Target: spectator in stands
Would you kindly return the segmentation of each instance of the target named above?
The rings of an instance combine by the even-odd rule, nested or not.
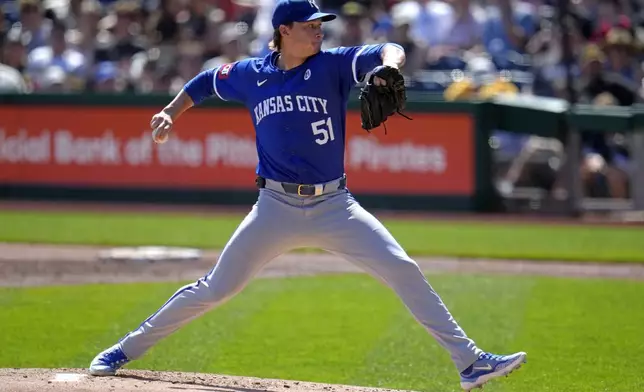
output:
[[[628,10],[629,6],[629,2],[620,0],[598,0],[595,2],[586,1],[582,10],[586,12],[590,16],[593,21],[593,30],[590,39],[596,43],[603,40],[611,29],[617,27],[629,30],[633,27],[632,19],[627,15],[631,14]]]
[[[82,9],[84,1],[82,0],[67,0],[69,1],[58,2],[53,4],[53,12],[57,19],[58,19],[66,25],[68,29],[73,30],[78,30],[82,13]]]
[[[220,65],[240,60],[246,58],[247,56],[243,51],[243,43],[241,37],[241,33],[238,27],[235,23],[230,22],[222,26],[219,38],[219,55],[206,61],[203,65],[202,69],[208,69],[216,67]]]
[[[51,34],[48,38],[48,42],[30,51],[27,60],[26,73],[28,77],[33,83],[35,91],[45,88],[50,88],[52,81],[58,82],[60,77],[61,70],[66,77],[62,79],[69,78],[70,87],[77,89],[82,89],[84,84],[85,70],[85,59],[83,54],[74,48],[69,47],[66,40],[66,27],[61,21],[57,20],[52,22]],[[49,69],[52,76],[48,76],[45,71]]]
[[[606,56],[599,46],[592,44],[588,44],[584,49],[580,58],[581,70],[581,76],[578,87],[579,95],[579,101],[582,103],[592,103],[599,94],[608,93],[615,98],[618,105],[623,106],[630,106],[639,101],[639,87],[637,83],[631,79],[623,76],[624,75],[610,70],[610,66],[606,66],[608,61]]]
[[[411,77],[422,67],[425,60],[425,52],[417,43],[412,34],[412,30],[415,18],[413,9],[403,2],[394,5],[391,9],[391,18],[390,20],[391,26],[388,32],[388,40],[399,44],[405,49],[406,57],[406,62],[405,66],[402,70],[406,76]]]
[[[26,63],[26,46],[28,42],[28,37],[23,33],[20,25],[16,25],[7,31],[5,35],[0,35],[0,93],[26,93],[30,92],[30,87],[25,79],[23,74]]]
[[[8,32],[7,36],[0,40],[1,49],[0,52],[0,93],[25,93],[29,92],[28,86],[21,72],[24,67],[25,51],[24,45],[21,39],[20,29],[14,28]]]
[[[51,28],[52,26],[51,19],[45,17],[45,11],[40,0],[20,0],[19,15],[19,20],[23,30],[23,32],[29,36],[29,41],[27,45],[27,50],[30,51],[40,46],[47,45],[48,41],[47,37],[51,34]]]
[[[181,24],[186,27],[186,31],[190,32],[190,39],[202,41],[205,38],[208,26],[209,13],[213,7],[209,3],[207,0],[191,0],[188,5],[188,10],[184,11],[184,12],[180,19]]]
[[[480,10],[472,4],[471,0],[451,0],[444,2],[437,0],[431,0],[426,7],[426,16],[421,12],[420,20],[424,22],[422,30],[424,39],[429,46],[430,58],[437,59],[444,55],[460,55],[465,51],[476,49],[482,44],[483,23],[484,19]]]
[[[364,5],[356,1],[349,1],[342,6],[340,14],[342,21],[342,30],[339,32],[337,45],[342,46],[358,46],[366,43],[370,43],[370,35],[373,25],[372,21],[368,18],[367,9]]]
[[[120,63],[124,67],[128,67],[132,56],[137,53],[145,51],[147,44],[145,35],[142,34],[142,28],[139,22],[141,10],[139,3],[134,0],[117,0],[113,5],[110,12],[101,21],[104,29],[100,34],[104,35],[105,39],[100,42],[101,46],[97,48],[95,59],[96,62],[112,61]]]
[[[566,89],[567,73],[562,42],[562,30],[552,15],[542,21],[539,31],[528,42],[527,51],[531,54],[535,80],[533,86],[534,93],[538,95],[544,95],[567,99],[568,93]],[[571,64],[573,76],[578,78],[580,74],[579,65],[577,61],[587,41],[583,35],[581,21],[576,18],[570,17],[565,20],[570,36],[572,52],[576,62]]]
[[[504,69],[512,69],[519,68],[526,63],[525,57],[528,39],[535,34],[538,22],[536,13],[537,9],[534,5],[522,0],[484,0],[485,19],[483,25],[483,42],[486,50],[496,62],[498,67]]]
[[[238,35],[242,33],[249,35],[248,26],[242,26],[242,29],[237,29],[237,22],[225,22],[225,15],[222,9],[216,8],[212,8],[209,12],[209,16],[207,22],[205,36],[202,42],[204,49],[204,56],[203,61],[205,62],[222,55],[222,43],[232,44],[234,40],[239,45],[238,49],[243,54],[247,54],[249,49],[246,44],[246,40],[242,41]],[[233,31],[230,27],[232,26],[236,28]],[[231,40],[232,37],[236,39]]]
[[[108,33],[99,30],[99,24],[105,12],[104,8],[100,1],[96,0],[83,0],[79,13],[76,17],[75,28],[71,29],[76,37],[75,47],[85,57],[86,70],[92,70],[96,59],[97,48],[107,46],[109,38]]]
[[[100,93],[116,93],[123,92],[126,87],[124,78],[118,65],[115,62],[105,61],[97,64],[93,77],[93,91]]]
[[[613,27],[607,33],[603,41],[604,51],[606,54],[606,70],[614,72],[635,83],[641,83],[643,75],[642,74],[641,64],[638,64],[635,54],[637,49],[634,38],[629,30],[617,27]]]
[[[27,36],[22,31],[21,26],[14,26],[6,34],[2,43],[2,50],[0,53],[0,62],[16,70],[21,74],[25,71],[27,56],[27,52],[26,48],[29,40]]]
[[[371,21],[371,30],[368,34],[374,42],[386,42],[388,36],[394,27],[393,22],[392,5],[399,1],[381,0],[374,0],[365,4],[364,4],[364,0],[359,4],[362,4],[366,7],[368,16],[367,16]]]
[[[158,45],[164,45],[175,44],[178,40],[179,24],[178,19],[182,8],[180,0],[161,0],[159,10],[153,12],[149,19],[147,21],[147,29],[151,44]]]

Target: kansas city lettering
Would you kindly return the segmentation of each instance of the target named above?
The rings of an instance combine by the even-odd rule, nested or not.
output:
[[[328,114],[327,109],[327,100],[322,98],[317,97],[297,95],[293,97],[290,95],[286,95],[282,96],[274,96],[263,100],[255,106],[254,111],[256,125],[260,123],[263,118],[276,113],[291,112],[293,111],[319,113]]]

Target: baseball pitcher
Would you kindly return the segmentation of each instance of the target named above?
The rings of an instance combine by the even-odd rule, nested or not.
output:
[[[359,204],[348,189],[344,168],[346,131],[345,120],[349,95],[354,87],[363,80],[367,82],[360,95],[362,127],[368,131],[384,123],[388,117],[402,112],[406,101],[404,81],[399,69],[405,62],[405,53],[400,46],[392,43],[322,50],[322,23],[335,19],[337,15],[321,12],[313,0],[278,0],[272,16],[272,23],[275,30],[271,53],[263,58],[249,58],[202,72],[189,81],[177,96],[150,120],[154,142],[164,143],[170,135],[173,125],[185,111],[211,97],[241,103],[247,107],[255,128],[258,159],[257,174],[258,199],[226,244],[214,268],[195,282],[181,288],[155,312],[111,347],[98,354],[90,364],[89,373],[98,376],[110,376],[127,363],[140,357],[155,344],[191,321],[238,294],[258,271],[276,257],[297,247],[317,247],[338,255],[360,267],[389,286],[401,299],[415,318],[449,354],[459,374],[462,388],[468,390],[481,386],[491,379],[508,374],[526,361],[526,353],[518,352],[511,355],[495,355],[481,350],[459,325],[419,268],[382,224]]]

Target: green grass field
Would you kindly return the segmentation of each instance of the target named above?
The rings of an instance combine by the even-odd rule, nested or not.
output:
[[[615,262],[644,262],[644,229],[632,227],[567,226],[464,222],[386,220],[382,221],[411,255],[434,255],[472,257]],[[0,211],[0,242],[59,243],[102,245],[153,245],[190,246],[202,248],[222,248],[243,216],[213,216],[180,215],[141,213],[79,213]]]
[[[206,372],[431,391],[459,391],[458,379],[446,352],[414,321],[391,291],[366,275],[254,280],[238,297],[193,322],[156,346],[143,358],[130,364],[129,368]],[[612,391],[635,391],[644,389],[644,379],[639,371],[644,344],[641,328],[644,322],[644,282],[473,275],[431,275],[430,280],[466,331],[482,348],[495,352],[528,351],[528,365],[512,376],[486,386],[486,391]],[[0,367],[86,367],[95,353],[111,344],[155,310],[178,288],[178,284],[123,284],[19,289],[0,289]]]

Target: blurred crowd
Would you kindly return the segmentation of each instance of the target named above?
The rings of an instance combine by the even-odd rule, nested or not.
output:
[[[82,90],[174,93],[188,79],[204,68],[246,57],[266,55],[272,34],[270,19],[275,0],[1,0],[0,36],[3,85],[19,85],[28,91],[77,91]],[[513,83],[522,93],[566,97],[566,72],[560,38],[562,28],[551,0],[317,0],[321,9],[338,13],[341,17],[325,25],[325,46],[352,45],[390,41],[402,44],[408,52],[408,62],[405,69],[410,89],[441,92],[454,82],[466,78],[481,84],[500,77]],[[629,103],[629,95],[616,88],[581,80],[595,72],[610,71],[614,73],[610,82],[638,92],[642,84],[642,48],[640,37],[644,19],[644,9],[637,0],[571,0],[573,16],[564,20],[573,42],[575,80],[582,82],[583,99],[589,99],[608,88],[620,103]],[[22,83],[14,81],[20,75]]]
[[[450,99],[506,93],[568,98],[566,57],[561,38],[564,30],[568,31],[572,57],[570,65],[577,101],[600,105],[629,105],[640,100],[642,90],[644,50],[644,0],[570,0],[570,16],[559,19],[556,0],[316,0],[322,10],[336,13],[341,17],[324,25],[326,47],[355,45],[392,41],[405,46],[408,61],[404,70],[409,89],[439,93]],[[275,0],[0,0],[0,91],[41,92],[118,92],[175,94],[190,79],[202,70],[249,56],[262,56],[269,52],[268,44],[272,37],[271,15]],[[627,171],[628,153],[612,136],[585,135],[584,143],[585,159],[601,157],[605,167],[612,165]],[[497,132],[497,144],[508,148],[513,159],[526,147],[526,139]],[[627,194],[617,186],[611,193]]]

